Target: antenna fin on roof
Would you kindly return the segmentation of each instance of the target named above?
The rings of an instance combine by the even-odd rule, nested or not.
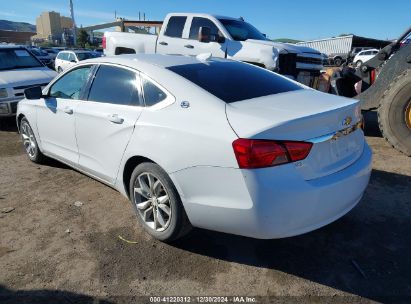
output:
[[[204,53],[200,54],[196,56],[197,60],[202,61],[207,61],[212,58],[212,53]]]

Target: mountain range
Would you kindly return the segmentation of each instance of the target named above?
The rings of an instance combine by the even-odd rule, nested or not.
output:
[[[17,22],[6,20],[0,20],[0,30],[22,31],[25,32],[36,32],[36,26],[32,24],[24,22]]]

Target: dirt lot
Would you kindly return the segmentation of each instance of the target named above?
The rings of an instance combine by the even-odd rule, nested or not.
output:
[[[23,152],[19,138],[12,123],[1,127],[0,136],[0,209],[13,206],[13,211],[0,214],[0,303],[28,301],[38,303],[48,302],[52,299],[59,303],[131,302],[149,302],[148,298],[138,297],[145,295],[209,296],[214,295],[237,296],[270,296],[278,298],[258,298],[259,302],[279,301],[308,302],[338,301],[342,303],[378,301],[387,302],[411,302],[411,160],[390,147],[376,129],[374,112],[367,116],[367,139],[374,152],[374,169],[369,187],[361,203],[350,213],[338,221],[319,230],[302,236],[287,239],[262,241],[197,229],[188,237],[172,245],[163,244],[148,237],[136,223],[130,203],[114,190],[57,162],[50,161],[48,165],[39,166],[29,162]],[[119,235],[138,243],[130,244],[119,239]],[[74,205],[78,200],[84,204],[79,207]]]

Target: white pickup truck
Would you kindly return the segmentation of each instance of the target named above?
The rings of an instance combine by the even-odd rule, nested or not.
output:
[[[157,53],[164,54],[197,55],[203,53],[212,53],[212,56],[232,59],[251,63],[275,71],[308,85],[313,86],[323,67],[321,54],[316,50],[306,47],[282,43],[276,43],[268,39],[253,26],[242,19],[205,14],[189,13],[173,13],[167,15],[159,33],[159,35],[123,32],[105,32],[103,39],[103,45],[105,56],[138,53]]]

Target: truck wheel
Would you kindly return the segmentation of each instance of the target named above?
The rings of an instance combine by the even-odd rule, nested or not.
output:
[[[408,156],[411,156],[411,70],[409,69],[394,79],[384,93],[378,111],[378,117],[380,129],[384,137],[393,147],[402,152]]]
[[[339,67],[340,65],[341,67],[343,60],[342,62],[342,58],[338,57],[337,56],[334,60],[334,64]]]

